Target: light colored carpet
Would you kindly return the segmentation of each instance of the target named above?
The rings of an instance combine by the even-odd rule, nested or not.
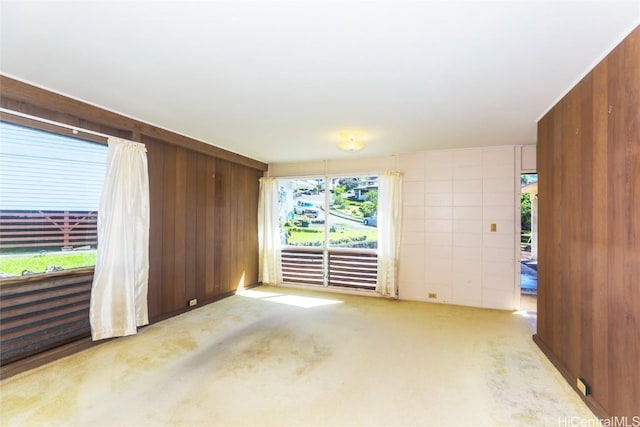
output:
[[[596,419],[532,342],[532,329],[526,318],[509,312],[281,288],[260,287],[143,329],[139,335],[118,339],[0,382],[1,425],[12,426],[289,426],[337,425],[396,426],[559,426],[564,419]]]

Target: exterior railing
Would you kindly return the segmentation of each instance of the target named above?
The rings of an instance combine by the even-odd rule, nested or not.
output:
[[[93,276],[93,268],[83,268],[58,273],[40,274],[23,277],[0,280],[0,366],[77,340],[90,335],[89,314],[90,293]]]
[[[347,249],[328,249],[325,263],[325,250],[320,248],[296,247],[288,247],[282,250],[283,282],[321,286],[325,285],[325,270],[327,278],[327,285],[331,286],[364,289],[375,289],[377,276],[377,255],[375,251],[371,251]]]
[[[0,211],[0,248],[58,247],[68,249],[81,246],[91,246],[95,248],[97,244],[97,212],[68,212],[24,211]]]

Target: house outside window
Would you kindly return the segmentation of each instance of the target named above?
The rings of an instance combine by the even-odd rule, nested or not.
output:
[[[285,282],[313,285],[374,289],[376,280],[377,238],[377,212],[378,176],[342,176],[315,178],[292,178],[279,180],[279,212],[282,254],[283,278]]]
[[[95,265],[97,243],[97,214],[106,165],[107,145],[6,122],[0,122],[0,277],[9,277],[64,270]]]

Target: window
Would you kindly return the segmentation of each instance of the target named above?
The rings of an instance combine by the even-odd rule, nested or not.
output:
[[[0,272],[3,277],[17,276],[94,265],[97,245],[97,213],[106,165],[107,146],[90,141],[5,122],[0,122]]]
[[[280,179],[280,213],[281,235],[283,247],[283,277],[285,281],[312,285],[375,288],[376,273],[378,176],[351,176],[304,179]]]
[[[280,189],[280,215],[283,237],[282,243],[286,246],[330,247],[335,248],[358,248],[377,249],[377,177],[347,177],[345,178],[310,179],[295,179],[281,180]],[[325,188],[329,188],[329,194],[325,193]]]

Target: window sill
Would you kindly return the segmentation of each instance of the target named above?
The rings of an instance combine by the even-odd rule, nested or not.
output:
[[[52,278],[72,276],[77,275],[83,275],[94,272],[95,268],[93,265],[89,267],[82,267],[46,273],[36,273],[23,276],[19,276],[4,278],[0,278],[0,287],[29,283]]]

